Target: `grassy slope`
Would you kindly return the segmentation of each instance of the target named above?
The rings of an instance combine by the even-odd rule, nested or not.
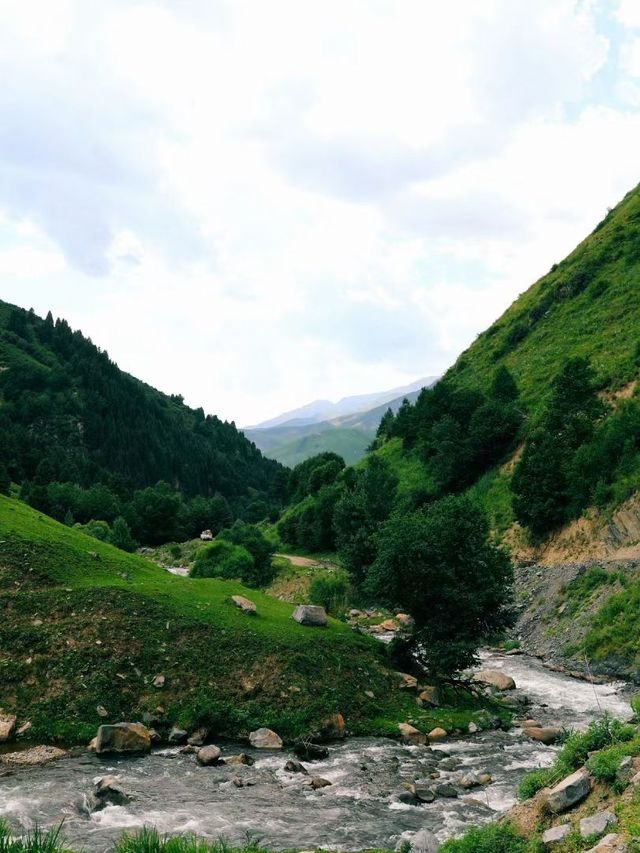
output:
[[[285,738],[305,734],[329,713],[341,711],[353,732],[393,732],[398,721],[412,719],[425,731],[437,724],[460,725],[472,717],[471,711],[422,712],[406,692],[393,689],[380,644],[331,619],[328,630],[306,629],[291,620],[292,606],[234,582],[178,578],[137,556],[125,553],[60,524],[17,501],[0,496],[0,707],[34,723],[29,737],[80,740],[91,737],[100,721],[95,706],[104,705],[110,721],[135,718],[162,705],[167,720],[190,727],[206,722],[220,735],[241,735],[262,724],[276,728]],[[229,602],[229,595],[243,593],[256,602],[259,616],[246,617]],[[166,688],[157,691],[150,683],[159,671],[166,675]],[[366,697],[364,690],[374,691],[375,699]]]
[[[521,295],[498,320],[463,353],[447,375],[459,386],[487,386],[497,366],[504,364],[512,371],[530,414],[535,414],[546,399],[550,380],[571,356],[584,356],[591,360],[603,387],[617,388],[636,377],[638,372],[637,349],[640,338],[640,188],[630,192],[596,229],[560,264]],[[546,312],[536,323],[531,314],[555,287],[568,294],[551,302]],[[581,270],[589,284],[577,295],[569,296],[570,285]],[[508,335],[520,324],[528,329],[526,336],[514,346],[507,345]]]

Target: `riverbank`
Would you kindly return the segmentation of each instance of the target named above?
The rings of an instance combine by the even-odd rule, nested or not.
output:
[[[135,832],[146,825],[155,825],[163,834],[194,833],[212,841],[223,835],[230,845],[244,846],[248,834],[270,849],[307,850],[321,847],[338,850],[396,849],[422,829],[429,829],[441,841],[462,834],[467,826],[489,823],[517,802],[517,789],[525,772],[552,764],[558,750],[526,737],[520,728],[508,730],[492,729],[447,739],[430,747],[403,743],[385,738],[352,738],[328,744],[328,756],[316,761],[302,760],[307,774],[287,770],[287,762],[297,758],[289,748],[270,752],[253,749],[244,742],[217,741],[223,757],[245,752],[255,761],[254,765],[200,766],[193,755],[174,747],[136,758],[100,756],[85,752],[40,768],[16,769],[11,776],[0,779],[0,810],[17,830],[38,823],[55,826],[63,816],[70,847],[104,853],[111,851],[123,831]],[[617,684],[591,686],[548,671],[535,659],[490,654],[483,656],[483,668],[502,670],[516,679],[515,695],[529,697],[528,712],[545,725],[584,728],[603,709],[618,717],[632,713]],[[131,801],[92,812],[85,807],[98,778],[113,774]],[[411,790],[440,787],[432,802],[423,802]],[[483,772],[491,775],[491,783],[474,784]],[[310,780],[320,778],[331,784],[314,789]],[[471,777],[472,788],[461,786],[463,776]]]

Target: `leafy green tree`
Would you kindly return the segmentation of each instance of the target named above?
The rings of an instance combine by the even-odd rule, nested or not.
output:
[[[529,528],[535,537],[540,537],[550,530],[562,524],[565,519],[568,502],[567,481],[565,470],[566,452],[556,437],[542,428],[533,434],[526,443],[521,457],[515,469],[511,484],[514,495],[513,506],[515,515],[518,521]]]
[[[178,534],[181,503],[180,496],[165,482],[161,481],[154,486],[136,491],[131,502],[126,510],[126,519],[136,538],[144,544],[159,544],[179,538]]]
[[[126,521],[122,516],[118,516],[114,521],[108,539],[109,542],[116,547],[128,552],[132,552],[136,550],[137,544]]]
[[[505,404],[513,403],[518,399],[519,393],[516,383],[511,373],[505,365],[498,367],[493,379],[490,390],[490,397],[499,402]]]
[[[240,579],[244,583],[250,586],[255,574],[255,563],[253,557],[245,548],[222,539],[218,539],[199,550],[189,575],[195,578],[219,577],[229,579]]]
[[[336,504],[334,520],[337,547],[342,561],[350,574],[354,584],[358,589],[364,581],[368,570],[376,555],[376,535],[379,525],[388,518],[392,510],[397,488],[397,479],[384,460],[375,455],[369,457],[363,469],[352,472],[346,483],[347,487]]]
[[[84,524],[76,524],[76,527],[88,535],[103,542],[109,541],[111,530],[109,524],[102,520],[93,520],[93,519]]]
[[[328,451],[316,455],[296,465],[290,473],[288,486],[291,502],[296,503],[305,497],[316,493],[324,486],[334,483],[345,466],[344,458],[335,453]]]
[[[448,496],[426,508],[409,515],[394,514],[381,528],[377,540],[377,554],[367,579],[366,590],[379,602],[408,611],[416,620],[412,648],[418,660],[433,675],[451,676],[473,664],[482,640],[510,625],[514,614],[511,609],[513,573],[509,557],[489,541],[487,522],[480,508],[467,496]]]
[[[253,587],[267,586],[273,579],[275,575],[275,570],[272,564],[272,559],[275,549],[273,544],[260,530],[257,526],[242,521],[236,520],[232,527],[221,531],[217,538],[243,547],[252,556],[254,563],[252,568],[247,570],[242,577],[244,583]]]

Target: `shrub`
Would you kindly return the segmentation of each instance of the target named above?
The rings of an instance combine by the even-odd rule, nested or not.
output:
[[[257,526],[237,520],[232,527],[219,532],[218,539],[226,541],[246,549],[253,559],[253,567],[247,565],[241,577],[244,583],[250,586],[256,587],[268,585],[275,578],[276,570],[272,564],[272,559],[275,549],[274,545],[262,532]]]
[[[462,838],[448,840],[440,847],[440,853],[526,853],[530,850],[535,849],[530,846],[527,841],[518,835],[510,824],[490,824],[481,828],[473,827],[467,831]]]
[[[86,525],[76,524],[75,526],[83,532],[101,541],[109,541],[111,529],[108,523],[104,521],[91,519]]]
[[[611,749],[603,750],[591,756],[587,763],[587,767],[592,774],[598,781],[609,784],[615,781],[617,772],[621,761],[620,748],[613,748]]]
[[[223,540],[215,540],[198,552],[190,573],[192,578],[205,578],[218,577],[230,579],[238,578],[246,582],[245,579],[252,576],[254,569],[254,559],[245,548]]]
[[[309,599],[314,604],[322,605],[328,613],[335,616],[341,614],[346,610],[348,603],[349,584],[348,577],[345,572],[341,571],[319,575],[313,578],[309,588]]]
[[[534,796],[537,792],[555,782],[560,775],[555,767],[551,767],[530,772],[524,776],[520,783],[518,790],[518,796],[523,800],[529,799]]]

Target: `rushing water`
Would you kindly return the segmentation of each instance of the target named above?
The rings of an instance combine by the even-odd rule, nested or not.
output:
[[[486,732],[441,745],[458,766],[442,771],[439,782],[459,777],[462,771],[490,772],[494,783],[454,799],[438,799],[433,804],[409,805],[397,800],[404,783],[428,777],[430,756],[427,748],[406,746],[384,739],[356,738],[331,746],[327,760],[306,763],[311,776],[321,776],[333,784],[315,792],[308,786],[308,777],[283,771],[289,752],[253,752],[255,766],[199,767],[193,756],[166,749],[138,759],[101,759],[89,753],[0,778],[0,815],[17,828],[65,822],[64,832],[69,842],[87,851],[108,851],[122,832],[153,824],[166,833],[196,833],[213,839],[222,836],[235,845],[254,837],[267,847],[309,849],[322,847],[348,850],[396,846],[422,827],[431,828],[441,840],[461,832],[467,824],[484,822],[514,803],[518,781],[527,770],[552,763],[554,749],[526,739],[518,730]],[[582,727],[605,709],[619,717],[630,717],[630,708],[618,689],[623,685],[590,685],[544,669],[536,660],[522,656],[485,655],[483,666],[501,669],[513,676],[520,690],[532,699],[531,713],[543,722]],[[96,779],[107,774],[114,774],[133,799],[128,806],[110,806],[91,815],[85,806]],[[247,747],[222,743],[224,755]],[[249,783],[238,788],[233,779]]]

